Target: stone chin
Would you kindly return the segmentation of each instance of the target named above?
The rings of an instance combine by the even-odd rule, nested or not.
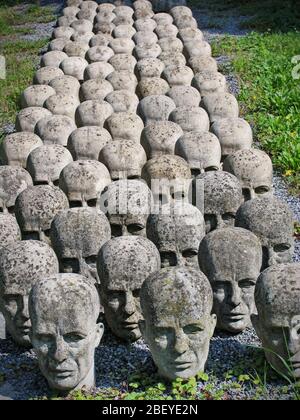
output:
[[[229,319],[231,318],[225,319],[227,318],[223,316],[223,318],[222,322],[218,323],[217,327],[218,329],[227,331],[233,334],[238,334],[242,332],[250,325],[250,321],[249,316],[241,316],[240,319],[235,320]]]
[[[122,329],[121,330],[119,325],[116,329],[112,325],[111,328],[115,335],[117,336],[125,341],[133,342],[136,341],[141,338],[141,334],[140,330],[138,326],[135,328],[131,329],[125,326],[124,325]]]
[[[31,348],[32,346],[29,334],[29,332],[25,334],[21,333],[14,334],[13,337],[17,344],[23,347]]]
[[[159,368],[159,375],[168,379],[172,381],[178,379],[176,378],[187,379],[194,377],[200,372],[204,371],[205,366],[205,362],[198,364],[198,362],[196,367],[195,364],[186,362],[186,365],[181,365],[181,367],[177,366],[173,366],[170,364],[165,368]]]

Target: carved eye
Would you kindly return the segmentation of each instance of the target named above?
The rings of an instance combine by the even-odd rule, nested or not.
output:
[[[76,333],[69,333],[64,336],[64,340],[68,343],[76,343],[84,339],[85,337],[82,336]]]
[[[128,232],[132,234],[134,234],[141,231],[145,229],[145,228],[146,227],[141,224],[131,224],[127,226]]]
[[[97,198],[89,200],[87,202],[88,207],[96,207],[97,205],[97,200],[98,202]]]
[[[242,191],[245,201],[247,201],[251,199],[251,197],[250,190],[247,188],[243,188]]]
[[[113,237],[118,237],[122,236],[122,227],[119,225],[112,224],[111,226],[112,236]]]
[[[276,253],[280,253],[285,252],[290,250],[291,246],[290,244],[278,244],[274,246],[274,250]]]
[[[234,213],[231,213],[229,212],[222,215],[223,222],[224,221],[229,222],[233,222],[235,220],[236,216]]]
[[[45,236],[49,238],[51,233],[51,229],[46,230],[44,232]]]
[[[197,324],[191,324],[184,327],[183,330],[185,334],[195,334],[199,333],[203,331],[203,328],[199,327],[201,326]]]
[[[94,256],[90,256],[85,258],[85,262],[89,265],[96,265],[97,261],[97,255],[92,255]]]
[[[270,190],[271,189],[267,186],[260,186],[256,188],[255,191],[256,194],[261,195],[268,193]]]
[[[79,261],[77,259],[73,258],[65,258],[61,260],[62,270],[65,273],[79,273],[80,271]]]
[[[10,214],[14,214],[15,212],[15,206],[11,206],[7,208],[7,209]]]
[[[175,266],[177,265],[177,261],[176,254],[171,252],[161,252],[161,258],[162,268],[168,267],[171,266]]]
[[[206,168],[205,167],[205,172],[218,171],[219,169],[219,168],[215,166],[211,166]]]
[[[239,287],[243,289],[245,289],[254,288],[256,283],[253,280],[249,279],[244,279],[239,282]]]
[[[183,257],[186,258],[192,258],[198,255],[198,251],[194,249],[187,249],[182,252]]]
[[[47,344],[47,345],[51,344],[52,340],[52,336],[51,335],[43,334],[37,334],[35,338],[37,340],[42,344]]]
[[[38,232],[26,231],[28,232],[22,232],[22,239],[25,240],[39,240],[39,236]]]
[[[139,298],[140,294],[140,289],[135,289],[137,290],[133,290],[132,293],[134,298]]]
[[[80,201],[70,201],[69,204],[70,204],[70,208],[73,208],[82,207],[82,202]]]

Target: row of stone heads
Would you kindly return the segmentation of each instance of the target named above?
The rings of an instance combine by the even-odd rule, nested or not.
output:
[[[199,252],[199,263],[202,271],[180,265],[161,269],[160,256],[155,246],[146,238],[132,236],[112,239],[102,247],[97,258],[97,266],[100,280],[97,284],[89,278],[79,274],[58,274],[58,261],[52,249],[45,244],[37,241],[22,241],[2,250],[0,254],[0,306],[5,318],[8,330],[17,343],[33,347],[37,355],[41,371],[48,381],[51,388],[64,392],[83,387],[95,386],[94,357],[95,348],[99,346],[104,330],[103,324],[98,322],[102,304],[108,325],[117,336],[128,341],[134,341],[142,336],[147,343],[160,375],[171,380],[178,378],[187,379],[204,370],[209,351],[210,341],[216,326],[236,334],[252,322],[262,342],[266,357],[272,367],[282,374],[300,378],[300,263],[280,264],[269,268],[260,274],[262,254],[260,243],[254,235],[240,228],[230,228],[214,232],[206,237],[201,244]]]

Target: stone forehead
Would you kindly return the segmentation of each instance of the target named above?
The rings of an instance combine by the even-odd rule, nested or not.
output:
[[[165,66],[164,65],[162,61],[156,58],[145,58],[143,59],[138,61],[137,64],[137,71],[138,71],[141,78],[144,77],[160,77],[160,76],[163,71]]]
[[[115,171],[119,170],[121,171],[140,168],[139,169],[140,172],[142,167],[146,162],[147,160],[145,152],[142,146],[135,141],[137,140],[133,140],[119,139],[121,140],[116,140],[108,144],[102,149],[100,153],[99,160],[108,167],[110,171]]]
[[[139,141],[140,137],[140,134],[144,127],[143,121],[136,113],[132,112],[121,112],[119,113],[114,113],[106,120],[106,124],[113,138],[118,137],[123,137],[119,135],[125,133],[129,134],[129,138],[135,136]]]
[[[80,92],[80,96],[83,101],[88,100],[98,100],[96,99],[102,100],[110,93],[114,90],[113,89],[110,83],[105,80],[101,78],[97,78],[95,79],[91,79],[84,82],[81,87]]]
[[[44,145],[33,150],[30,154],[28,158],[27,164],[27,168],[30,173],[37,182],[39,175],[48,174],[51,178],[51,180],[55,180],[59,179],[60,171],[66,166],[73,161],[73,159],[69,151],[65,147],[58,145]]]
[[[142,310],[146,320],[159,321],[166,317],[181,316],[187,313],[190,315],[195,315],[197,319],[200,315],[206,315],[210,314],[212,310],[213,298],[211,287],[209,281],[203,273],[182,267],[169,267],[153,274],[147,278],[142,287],[140,295]]]
[[[21,240],[21,232],[18,224],[14,216],[7,214],[0,213],[0,249],[4,247],[5,247],[11,243]]]
[[[142,30],[144,31],[135,32],[137,33],[133,36],[134,42],[135,40],[136,45],[141,46],[145,44],[143,43],[149,43],[149,42],[154,44],[155,43],[158,41],[158,38],[156,34],[151,31]]]
[[[199,264],[202,271],[209,277],[213,274],[242,269],[248,267],[259,272],[262,260],[262,253],[261,244],[258,238],[253,233],[241,228],[226,228],[216,230],[208,234],[203,240],[200,245],[199,252]]]
[[[205,71],[205,69],[210,72],[218,72],[218,66],[216,61],[213,57],[199,56],[192,56],[189,60],[189,64],[193,70],[195,74],[199,72]]]
[[[166,23],[166,24],[163,23],[161,24],[162,23],[158,24],[155,30],[156,33],[160,39],[167,37],[171,37],[174,38],[176,37],[178,33],[178,29],[175,25]]]
[[[140,97],[145,97],[153,95],[165,95],[169,90],[169,85],[166,81],[159,77],[153,77],[149,78],[142,78],[138,85],[138,89]]]
[[[53,221],[51,227],[51,239],[53,247],[58,255],[63,255],[65,250],[74,251],[82,251],[84,256],[97,255],[101,246],[111,238],[111,230],[107,217],[100,211],[93,208],[74,208],[60,212]]]
[[[293,216],[287,204],[277,198],[272,196],[262,197],[253,199],[248,201],[241,206],[237,214],[236,222],[237,226],[247,229],[255,233],[262,240],[266,238],[276,240],[286,240],[293,237]]]
[[[170,66],[172,65],[165,67],[163,74],[166,79],[170,85],[171,87],[175,85],[185,85],[189,86],[194,76],[194,74],[191,68],[187,66]]]
[[[181,127],[177,124],[173,122],[169,121],[158,121],[155,123],[151,123],[146,126],[143,131],[141,137],[141,143],[145,149],[147,155],[151,158],[153,153],[156,151],[160,151],[170,153],[174,153],[174,147],[176,142],[180,137],[183,133]]]
[[[197,177],[195,182],[203,182],[204,190],[204,201],[205,213],[217,211],[230,211],[230,209],[237,211],[243,201],[242,190],[239,180],[234,175],[220,171],[216,171],[214,172],[208,172]]]
[[[142,173],[142,177],[147,181],[148,185],[150,184],[152,179],[191,179],[191,172],[189,166],[186,161],[182,158],[178,156],[172,155],[164,155],[162,156],[156,157],[148,161],[144,167]]]
[[[16,292],[21,290],[24,294],[28,294],[33,284],[41,278],[58,273],[59,270],[57,258],[53,250],[45,243],[37,241],[18,241],[2,249],[0,255],[0,285],[7,287],[12,287]]]
[[[135,28],[139,31],[145,30],[148,31],[153,31],[156,27],[157,26],[156,22],[148,17],[144,17],[146,18],[140,18],[135,21]]]
[[[264,152],[260,150],[252,149],[247,150],[240,150],[229,156],[225,159],[224,164],[224,171],[232,173],[238,177],[244,179],[244,178],[251,179],[255,177],[258,174],[268,177],[272,176],[273,169],[272,162],[269,156]]]
[[[121,37],[121,38],[125,37],[132,38],[136,31],[132,26],[127,24],[122,24],[124,25],[120,25],[114,28],[113,33],[114,37],[117,38]]]
[[[165,13],[161,12],[154,15],[152,19],[158,24],[172,24],[173,20],[172,16],[168,13]]]
[[[115,238],[106,243],[101,249],[98,256],[98,272],[101,284],[106,288],[112,287],[131,287],[140,288],[144,280],[151,274],[159,270],[161,262],[158,251],[153,243],[146,238],[134,236],[128,236]]]
[[[44,117],[51,116],[51,112],[47,109],[39,107],[29,107],[21,110],[18,114],[16,120],[16,129],[17,131],[21,131],[34,132],[37,122]]]
[[[106,199],[109,205],[114,202],[117,206],[125,204],[121,200],[126,200],[127,207],[129,211],[137,211],[140,215],[140,211],[146,210],[149,215],[152,202],[152,195],[151,191],[145,183],[141,181],[137,180],[131,180],[124,179],[112,182],[105,190]]]
[[[0,204],[4,203],[7,207],[14,206],[17,196],[29,186],[33,185],[32,179],[29,173],[25,169],[17,167],[7,166],[0,166]]]
[[[108,75],[114,71],[114,69],[112,65],[108,63],[104,62],[95,62],[97,63],[92,63],[90,64],[86,67],[84,77],[85,75],[85,80],[89,80],[97,78],[100,78],[105,79]]]
[[[1,145],[0,153],[1,153],[2,160],[12,160],[16,159],[17,160],[19,156],[26,159],[29,153],[36,148],[42,145],[42,141],[40,137],[33,133],[27,132],[20,132],[14,133],[9,135],[5,137]],[[26,161],[25,164],[26,167]]]
[[[259,314],[262,312],[270,312],[278,316],[285,314],[300,315],[300,263],[291,263],[289,264],[280,264],[269,268],[262,273],[259,278],[256,286],[255,295],[256,304]]]
[[[46,66],[48,67],[43,67],[37,70],[34,77],[34,83],[41,84],[48,84],[55,78],[63,76],[64,74],[62,70],[56,67]]]
[[[224,138],[222,137],[232,136],[246,138],[253,138],[252,129],[248,122],[243,119],[239,118],[225,118],[219,120],[214,123],[212,127],[212,131],[216,134],[218,138]]]
[[[62,172],[61,176],[67,184],[71,185],[76,184],[79,182],[89,183],[96,182],[96,183],[100,180],[109,180],[110,176],[108,171],[106,167],[101,163],[93,160],[89,160],[81,161],[81,160],[70,163]]]
[[[183,246],[186,240],[190,245],[192,240],[198,247],[204,236],[204,219],[202,213],[195,207],[190,204],[180,202],[170,206],[166,205],[162,206],[161,213],[150,215],[147,224],[147,236],[155,243],[158,248],[164,247],[168,244],[172,246],[180,245]]]
[[[109,42],[111,41],[112,37],[104,34],[99,33],[101,34],[94,35],[91,39],[89,43],[90,48],[91,47],[100,46],[108,46]],[[102,62],[103,64],[105,63],[103,62]]]
[[[167,95],[173,100],[177,107],[184,106],[188,106],[195,107],[199,106],[201,98],[200,94],[199,93],[194,87],[190,86],[173,86],[169,91]]]
[[[109,44],[110,48],[114,51],[115,54],[126,53],[131,54],[135,46],[135,44],[131,39],[125,38],[117,38],[112,40],[111,40]]]
[[[39,121],[36,126],[36,133],[40,135],[43,140],[45,144],[60,144],[65,145],[67,144],[67,140],[70,134],[77,128],[75,124],[74,119],[69,117],[65,115],[52,115],[54,116],[44,118]],[[62,140],[60,139],[62,136]]]
[[[133,91],[135,91],[137,84],[137,80],[135,75],[129,71],[127,70],[122,70],[120,71],[115,71],[111,73],[111,74],[107,76],[107,80],[111,83],[114,89],[114,90],[127,89]]]
[[[30,314],[35,322],[38,320],[43,320],[43,311],[47,318],[52,315],[48,308],[54,309],[55,313],[61,309],[78,308],[78,311],[83,317],[84,313],[86,317],[92,316],[96,320],[99,314],[100,307],[98,294],[96,288],[90,280],[78,274],[61,274],[49,273],[49,275],[45,276],[34,285],[30,294],[29,303]],[[55,316],[53,313],[53,317],[55,320]]]
[[[83,102],[78,106],[75,117],[76,121],[78,127],[86,126],[95,125],[103,127],[106,119],[113,113],[113,109],[111,105],[105,101],[99,100],[88,100]]]
[[[64,76],[55,78],[48,84],[55,89],[56,93],[60,93],[69,94],[73,95],[78,94],[80,88],[80,84],[78,80],[74,77],[65,75]]]
[[[183,50],[183,45],[181,41],[178,38],[169,36],[170,37],[165,37],[160,39],[158,42],[162,50],[162,51],[180,52],[180,54]]]
[[[185,6],[174,6],[170,11],[170,13],[174,19],[178,19],[176,18],[184,16],[188,16],[192,17],[192,13],[191,9]]]
[[[203,34],[199,29],[190,27],[185,27],[187,28],[181,28],[179,31],[179,38],[184,42],[192,41],[193,40],[202,41],[203,39]]]
[[[46,185],[29,187],[20,194],[19,195],[16,201],[16,205],[15,209],[16,217],[21,228],[21,229],[25,228],[28,222],[35,222],[42,230],[49,229],[54,216],[60,211],[69,207],[68,201],[63,191],[58,188]]]
[[[135,93],[127,90],[120,90],[118,91],[114,91],[112,92],[105,98],[108,103],[113,107],[115,113],[116,112],[130,112],[128,113],[136,112],[139,102],[139,100]]]
[[[174,122],[178,123],[185,132],[198,131],[198,132],[209,131],[209,127],[210,125],[209,121],[209,117],[207,113],[204,109],[200,107],[190,106],[180,106],[173,111],[170,116],[170,120],[174,121]]]
[[[198,132],[188,132],[179,138],[176,144],[175,149],[175,153],[185,159],[189,163],[191,167],[194,165],[200,166],[208,164],[211,162],[220,163],[221,159],[221,147],[218,139],[213,133],[207,132],[200,133]]]
[[[131,53],[119,53],[110,58],[109,63],[114,67],[114,71],[121,72],[126,72],[133,73],[135,68],[136,63],[136,59],[132,55]],[[123,89],[134,91],[133,87],[138,83],[134,75],[133,76],[129,76],[125,73],[117,75],[113,75],[113,72],[107,77],[112,79],[111,83],[114,83],[114,88],[119,90]],[[125,81],[126,85],[121,82]]]
[[[134,52],[135,50],[135,55],[137,56],[138,60],[146,58],[157,58],[162,52],[161,48],[160,47],[157,43],[152,44],[150,43],[140,46],[136,46]]]
[[[160,56],[159,54],[159,58],[165,65],[165,67],[172,65],[181,66],[186,64],[186,60],[185,56],[181,53],[177,52],[176,53],[166,52],[161,52]]]
[[[176,107],[174,101],[170,98],[166,96],[162,95],[152,95],[145,98],[140,101],[138,108],[143,119],[147,122],[155,121],[160,120],[168,120],[171,113]]]

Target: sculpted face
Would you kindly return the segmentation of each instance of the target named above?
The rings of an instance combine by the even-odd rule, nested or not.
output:
[[[212,307],[212,292],[207,278],[200,272],[181,267],[172,267],[160,271],[151,276],[144,282],[141,292],[141,303],[143,315],[145,320],[140,322],[142,333],[150,349],[153,359],[159,370],[160,375],[170,380],[178,378],[187,379],[204,370],[209,350],[209,344],[216,325],[216,315],[211,315]]]
[[[60,212],[55,218],[51,226],[51,237],[52,245],[60,261],[60,271],[64,273],[77,273],[88,277],[94,281],[99,282],[96,267],[97,256],[101,246],[111,238],[111,230],[106,216],[99,210],[92,208],[75,208]]]
[[[267,360],[276,371],[289,376],[300,379],[300,265],[292,262],[291,264],[282,264],[269,268],[261,274],[256,287],[255,298],[258,314],[252,316],[252,321],[258,335],[261,340]]]
[[[102,324],[96,324],[99,313],[99,299],[95,287],[84,277],[74,274],[60,274],[56,276],[45,278],[34,287],[30,296],[30,314],[32,321],[32,342],[37,355],[41,372],[46,378],[51,388],[63,392],[86,387],[91,387],[95,386],[94,361],[94,355],[95,349],[99,344],[102,337],[104,328]]]
[[[59,212],[69,207],[67,198],[63,192],[57,187],[46,185],[29,187],[18,196],[15,209],[16,217],[22,231],[22,238],[24,239],[31,240],[30,239],[43,241],[50,245],[50,229],[52,221]]]
[[[243,193],[245,201],[259,197],[273,194],[272,187],[273,172],[272,161],[266,153],[262,151],[254,149],[248,150],[241,150],[229,156],[225,159],[223,169],[227,172],[231,173],[237,177],[242,185]]]
[[[238,333],[242,331],[251,324],[250,316],[253,312],[255,307],[254,300],[254,291],[256,283],[260,270],[262,258],[261,247],[259,241],[255,235],[243,229],[235,228],[227,228],[214,231],[205,237],[200,246],[199,251],[199,262],[200,268],[207,276],[213,289],[214,301],[214,312],[217,316],[219,329],[233,333]]]
[[[260,239],[262,245],[263,257],[262,271],[269,267],[277,264],[288,263],[292,261],[294,250],[294,239],[293,216],[288,206],[276,198],[271,196],[267,196],[251,200],[242,205],[237,214],[236,225],[251,231]]]
[[[151,211],[153,199],[151,192],[145,183],[137,180],[122,180],[111,183],[101,197],[101,208],[106,214],[110,223],[113,237],[136,235],[146,237],[146,227],[147,219]]]
[[[160,253],[161,259],[161,267],[164,268],[171,266],[181,266],[192,267],[198,270],[198,251],[200,243],[205,235],[204,219],[200,211],[192,205],[185,203],[178,202],[171,206],[167,205],[162,206],[160,214],[154,214],[149,217],[147,225],[147,236],[157,247]]]
[[[15,208],[15,202],[19,194],[23,191],[28,187],[33,185],[32,179],[28,172],[24,169],[19,167],[8,166],[0,166],[0,213],[8,213],[14,214]]]
[[[33,285],[42,277],[58,273],[59,269],[57,259],[53,250],[44,243],[35,241],[19,241],[9,245],[1,250],[0,261],[0,309],[5,317],[6,327],[12,337],[17,344],[28,347],[31,345],[29,335],[31,324],[29,317],[28,306],[28,296]]]
[[[140,298],[140,291],[142,284],[147,277],[160,269],[160,259],[158,251],[152,243],[146,238],[134,236],[123,237],[115,238],[105,244],[100,251],[97,264],[100,281],[100,294],[107,322],[115,335],[126,341],[134,341],[140,338],[141,335],[138,323],[141,319]]]
[[[243,201],[241,186],[237,178],[230,174],[220,171],[209,171],[197,177],[193,183],[193,201],[196,205],[204,214],[206,229],[206,233],[219,229],[227,227],[233,227],[235,223],[236,214]]]

